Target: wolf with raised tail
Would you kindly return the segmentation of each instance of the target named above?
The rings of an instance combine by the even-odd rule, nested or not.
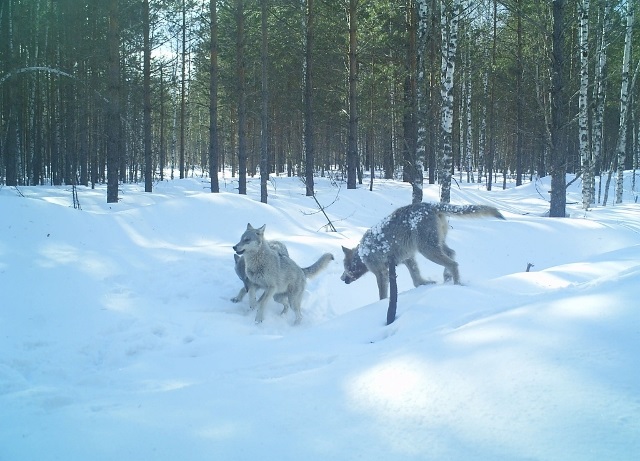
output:
[[[284,306],[282,314],[287,313],[289,306],[293,308],[296,318],[296,324],[301,322],[301,303],[306,285],[306,279],[315,276],[322,270],[334,259],[332,254],[326,253],[319,258],[314,264],[306,268],[301,268],[287,255],[274,249],[264,237],[265,225],[259,228],[255,228],[249,223],[240,240],[233,248],[236,253],[243,257],[245,273],[248,280],[248,289],[251,308],[257,307],[255,320],[257,324],[263,321],[265,306],[272,297]],[[256,292],[259,288],[265,290],[256,304]]]
[[[399,208],[375,226],[365,232],[358,246],[352,249],[343,247],[344,257],[344,272],[340,278],[348,285],[370,271],[375,275],[378,287],[380,300],[388,297],[389,276],[389,263],[406,264],[415,287],[435,282],[422,279],[415,256],[418,252],[428,259],[444,267],[445,282],[452,279],[454,284],[460,284],[458,264],[455,260],[455,252],[447,246],[445,241],[448,229],[447,216],[464,217],[490,217],[505,219],[495,207],[479,205],[455,205],[423,202]]]

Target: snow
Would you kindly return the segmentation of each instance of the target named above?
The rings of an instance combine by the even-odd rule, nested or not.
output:
[[[82,210],[73,209],[69,187],[0,187],[0,461],[27,460],[309,460],[633,460],[640,451],[640,210],[629,195],[625,204],[581,211],[580,180],[570,186],[568,219],[545,218],[549,186],[547,178],[522,186],[488,192],[480,185],[463,183],[452,190],[452,203],[496,205],[507,220],[451,218],[448,244],[456,251],[464,286],[442,285],[442,268],[418,256],[423,275],[439,283],[414,289],[405,267],[398,268],[399,297],[397,322],[385,326],[387,301],[378,301],[375,278],[370,273],[348,286],[342,282],[342,245],[353,248],[366,230],[412,198],[410,185],[376,179],[373,191],[338,189],[328,179],[316,178],[317,198],[326,208],[338,232],[326,232],[324,219],[298,179],[273,177],[269,185],[269,205],[259,203],[259,180],[249,180],[247,197],[234,194],[234,181],[226,177],[222,194],[209,194],[207,179],[194,178],[157,183],[153,194],[144,193],[141,185],[121,185],[121,202],[107,205],[105,187],[77,189]],[[279,304],[269,303],[263,324],[256,325],[246,299],[237,305],[230,301],[242,285],[234,272],[232,248],[248,224],[266,227],[266,237],[285,242],[292,258],[304,267],[329,250],[337,260],[306,286],[302,325],[295,326],[292,312],[281,318]],[[425,186],[425,201],[438,201],[438,186]]]

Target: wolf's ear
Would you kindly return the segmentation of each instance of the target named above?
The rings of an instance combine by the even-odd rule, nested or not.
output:
[[[265,228],[266,228],[266,224],[263,225],[263,226],[257,229],[255,230],[257,230],[259,234],[264,234]]]
[[[353,252],[353,250],[342,246],[342,249],[344,253],[346,256],[350,256]]]
[[[247,224],[247,228],[245,229],[250,230],[254,229],[252,225],[249,223]]]

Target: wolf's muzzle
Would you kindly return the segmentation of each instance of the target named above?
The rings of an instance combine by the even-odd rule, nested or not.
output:
[[[352,275],[346,272],[342,274],[341,279],[341,280],[345,282],[345,284],[349,284],[354,281],[356,280]]]

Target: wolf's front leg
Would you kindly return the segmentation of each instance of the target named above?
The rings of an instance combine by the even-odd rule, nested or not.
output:
[[[383,270],[378,270],[374,271],[377,282],[379,293],[379,299],[385,299],[388,297],[389,277],[388,268]]]
[[[253,309],[256,307],[256,288],[253,284],[249,286],[248,295],[249,293],[249,300],[250,308]]]
[[[258,305],[255,320],[256,323],[260,323],[263,321],[264,313],[264,308],[268,301],[273,295],[275,291],[274,287],[270,287],[265,289],[264,293],[263,293],[258,302]]]

